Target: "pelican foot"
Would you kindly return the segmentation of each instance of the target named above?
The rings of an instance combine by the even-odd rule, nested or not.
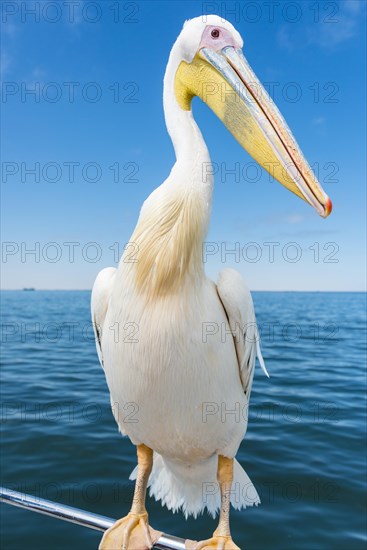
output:
[[[150,550],[163,533],[156,531],[149,526],[147,513],[139,514],[135,514],[130,512],[127,516],[115,522],[115,524],[105,532],[99,546],[99,550]]]
[[[241,550],[232,540],[231,536],[222,536],[214,534],[212,538],[203,541],[199,541],[195,546],[195,550]]]

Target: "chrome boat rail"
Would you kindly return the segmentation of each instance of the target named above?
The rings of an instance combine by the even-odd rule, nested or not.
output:
[[[83,510],[30,495],[6,488],[0,487],[0,502],[2,502],[42,514],[73,523],[92,529],[100,531],[104,531],[114,524],[115,520],[111,518],[88,512]],[[185,550],[185,543],[184,539],[165,534],[163,534],[153,548],[157,550]]]

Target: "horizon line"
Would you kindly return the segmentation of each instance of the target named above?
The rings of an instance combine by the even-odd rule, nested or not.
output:
[[[48,288],[24,287],[22,288],[0,288],[0,291],[10,292],[15,291],[15,292],[19,291],[30,292],[36,291],[41,292],[81,292],[91,292],[93,288],[77,288],[73,289],[57,288]],[[252,289],[251,292],[298,292],[309,293],[313,292],[334,293],[367,293],[367,289],[355,290],[332,290],[306,289],[300,290],[272,289]]]

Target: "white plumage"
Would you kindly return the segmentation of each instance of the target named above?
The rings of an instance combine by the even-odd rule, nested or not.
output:
[[[141,451],[135,494],[137,503],[129,514],[104,537],[101,548],[109,548],[123,535],[125,549],[132,530],[142,528],[146,540],[152,540],[147,533],[147,518],[144,503],[146,486],[149,478],[150,492],[171,510],[196,515],[206,509],[213,515],[221,506],[221,519],[212,539],[198,543],[197,548],[234,548],[229,529],[229,498],[235,508],[257,505],[260,499],[246,473],[234,458],[247,429],[248,408],[257,355],[263,370],[267,373],[261,354],[253,304],[249,291],[239,272],[229,269],[221,271],[216,285],[206,277],[202,259],[202,245],[208,229],[213,189],[213,176],[203,177],[203,167],[210,164],[209,153],[191,110],[191,98],[196,94],[208,103],[242,145],[267,169],[276,162],[275,176],[285,186],[309,202],[325,217],[331,210],[331,203],[316,181],[310,177],[310,169],[279,112],[259,82],[260,99],[252,94],[248,78],[256,78],[242,53],[242,39],[232,25],[215,15],[192,20],[186,24],[172,49],[164,78],[164,109],[167,128],[174,146],[177,160],[165,182],[151,193],[143,205],[132,239],[137,255],[124,254],[117,269],[105,269],[98,276],[92,291],[92,316],[95,327],[97,351],[105,372],[115,416],[119,428]],[[223,87],[229,83],[231,92],[223,94]],[[291,169],[288,161],[295,159]]]
[[[144,443],[155,451],[152,473],[150,477],[150,493],[175,512],[181,507],[185,515],[196,515],[206,508],[213,516],[220,506],[220,493],[216,482],[218,454],[234,458],[247,427],[248,407],[258,343],[255,315],[251,297],[242,278],[236,271],[228,269],[221,272],[217,286],[204,275],[184,285],[185,291],[149,302],[135,292],[128,280],[136,270],[134,264],[124,264],[123,258],[118,270],[106,269],[99,274],[92,292],[92,315],[98,331],[97,348],[105,370],[116,420],[122,433],[128,435],[134,444]],[[235,463],[233,489],[231,503],[237,509],[259,503],[259,498],[248,477],[239,464]],[[115,342],[117,324],[119,337]]]
[[[245,434],[247,426],[247,412],[257,350],[260,356],[252,298],[240,274],[230,269],[222,270],[216,286],[204,273],[201,250],[209,219],[213,181],[210,177],[203,183],[202,167],[210,158],[204,141],[191,113],[180,110],[171,92],[173,76],[182,55],[176,43],[166,71],[164,92],[166,121],[175,145],[177,161],[167,180],[148,197],[143,206],[136,229],[131,239],[139,248],[137,262],[130,262],[123,256],[117,269],[107,268],[99,273],[92,291],[92,319],[95,324],[97,351],[105,372],[115,416],[121,433],[128,435],[135,445],[143,443],[154,450],[155,454],[150,482],[150,493],[174,512],[181,507],[184,513],[197,515],[206,508],[213,516],[220,506],[220,493],[216,482],[218,453],[233,458]],[[248,477],[237,462],[234,473],[233,507],[238,508],[259,504],[259,498]],[[160,273],[163,277],[164,292],[155,295],[155,284],[161,284]],[[143,279],[141,288],[137,288],[136,277]],[[138,273],[145,262],[144,274]],[[236,407],[240,414],[230,414]],[[135,406],[135,415],[129,415]]]

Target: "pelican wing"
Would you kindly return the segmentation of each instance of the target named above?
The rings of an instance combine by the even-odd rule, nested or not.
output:
[[[104,368],[102,350],[102,334],[110,297],[113,286],[116,270],[115,268],[109,267],[111,268],[106,268],[99,272],[92,289],[91,304],[91,314],[98,356],[102,367]]]
[[[236,349],[242,385],[246,394],[249,398],[251,390],[255,364],[257,355],[261,367],[269,378],[260,349],[260,342],[257,328],[255,312],[251,295],[243,278],[238,272],[232,269],[225,269],[220,272],[217,285],[217,291],[226,313],[233,336]]]

